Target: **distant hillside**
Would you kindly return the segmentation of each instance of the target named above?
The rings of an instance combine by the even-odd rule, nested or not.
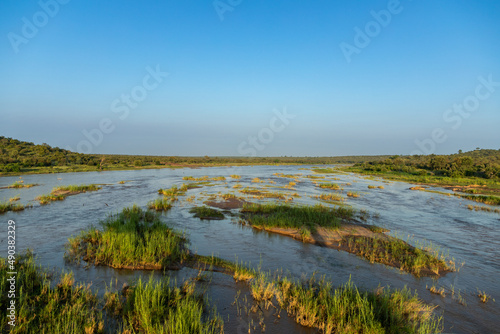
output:
[[[186,165],[194,165],[207,166],[235,164],[327,164],[344,163],[348,164],[369,161],[377,161],[386,159],[390,156],[355,156],[333,157],[207,157],[148,156],[132,155],[117,155],[83,154],[73,152],[46,144],[37,145],[33,143],[0,136],[0,174],[32,172],[43,172],[86,171],[112,169],[127,169],[139,167],[156,167],[167,166],[174,167]]]
[[[187,165],[206,166],[212,166],[236,164],[311,164],[315,165],[326,164],[355,164],[368,170],[383,171],[400,171],[421,173],[422,169],[449,176],[477,176],[487,178],[500,177],[500,150],[477,150],[464,153],[442,156],[431,155],[427,156],[353,156],[331,157],[193,157],[120,155],[83,154],[73,152],[46,144],[37,145],[33,143],[0,136],[0,174],[25,173],[43,173],[77,171],[109,170],[139,168],[180,167]]]

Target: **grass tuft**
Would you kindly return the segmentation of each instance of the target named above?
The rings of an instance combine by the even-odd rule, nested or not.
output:
[[[122,212],[114,215],[110,215],[107,219],[101,222],[102,230],[91,228],[82,232],[79,236],[70,238],[67,247],[66,259],[80,259],[96,265],[106,265],[116,268],[141,268],[148,269],[175,268],[187,258],[188,252],[185,246],[186,239],[160,221],[159,214],[149,211],[144,211],[135,205],[132,207],[124,208]]]
[[[152,210],[161,211],[167,211],[171,209],[172,208],[172,204],[170,200],[165,198],[159,198],[152,201],[148,202],[148,208]]]
[[[224,219],[224,214],[218,210],[205,206],[202,206],[198,207],[194,207],[188,212],[193,213],[194,213],[194,216],[203,220],[219,220]]]

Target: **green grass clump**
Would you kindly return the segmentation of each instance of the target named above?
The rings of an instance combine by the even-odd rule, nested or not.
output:
[[[273,203],[268,204],[245,204],[241,210],[244,217],[252,226],[263,227],[298,228],[307,227],[311,232],[315,232],[317,226],[336,229],[340,227],[342,219],[351,219],[355,211],[351,208],[345,208],[341,207],[335,208],[329,208],[321,205],[309,206],[294,206],[285,204]]]
[[[2,214],[9,211],[15,211],[13,212],[21,211],[30,206],[25,206],[22,204],[18,203],[14,203],[10,201],[1,201],[0,204],[0,214]]]
[[[341,202],[345,201],[345,198],[338,194],[333,194],[326,194],[316,195],[312,196],[313,198],[324,201],[329,202]]]
[[[64,200],[66,196],[62,195],[47,194],[45,195],[41,195],[35,198],[37,200],[38,200],[41,205],[45,205],[50,203],[54,201],[60,201]]]
[[[16,273],[16,318],[15,327],[9,326],[7,317],[11,299],[8,299],[8,292],[10,288],[10,282],[6,280],[12,276],[7,273],[12,271],[7,264],[6,259],[0,258],[0,327],[7,332],[10,328],[10,333],[39,333],[43,334],[58,333],[103,333],[104,322],[102,313],[98,308],[97,297],[90,291],[89,286],[75,284],[71,273],[64,274],[57,285],[50,281],[50,276],[34,263],[33,255],[29,252],[15,259],[14,265]]]
[[[81,193],[81,192],[94,191],[100,190],[102,187],[95,184],[91,184],[87,185],[83,184],[81,185],[75,185],[61,186],[57,187],[52,190],[52,193],[60,192]]]
[[[386,240],[361,236],[346,236],[342,242],[346,244],[350,251],[368,260],[373,263],[375,262],[382,263],[396,267],[411,273],[417,276],[421,275],[422,270],[426,270],[434,274],[438,275],[444,271],[450,271],[452,270],[443,259],[422,249],[410,245],[401,239],[393,238]]]
[[[251,292],[253,297],[259,304],[264,302],[267,309],[274,301],[301,325],[318,329],[322,333],[440,333],[442,329],[442,318],[438,318],[433,315],[433,307],[426,305],[406,288],[399,290],[389,290],[379,289],[375,292],[360,291],[350,280],[344,285],[334,288],[331,283],[323,279],[317,280],[313,277],[303,282],[296,282],[284,277],[279,277],[272,279],[267,275],[262,274],[251,283]]]
[[[323,183],[317,183],[316,186],[322,188],[334,190],[339,190],[341,189],[339,185],[335,183],[332,183],[327,182]]]
[[[22,183],[25,181],[17,181],[8,186],[8,188],[13,188],[17,189],[22,188],[30,188],[36,186],[38,186],[38,184],[26,184]]]
[[[148,202],[148,208],[152,210],[161,211],[167,211],[171,209],[172,205],[171,201],[169,199],[163,198],[158,198],[158,199]]]
[[[231,274],[236,281],[247,281],[256,277],[258,273],[256,270],[248,268],[241,263],[235,263],[213,256],[204,256],[195,254],[190,257],[191,262],[195,264],[200,269],[204,270],[217,271],[221,271],[227,274]],[[200,266],[204,264],[204,267]]]
[[[176,200],[178,195],[179,196],[185,195],[186,191],[188,190],[188,186],[184,184],[179,188],[177,185],[173,185],[171,188],[161,189],[158,190],[158,193],[167,197],[169,197],[173,200]]]
[[[197,217],[201,219],[212,220],[219,220],[224,218],[224,214],[218,210],[205,206],[202,206],[198,207],[194,207],[188,212],[193,213],[194,213],[194,217]]]
[[[328,174],[331,173],[341,173],[338,169],[334,168],[313,168],[312,171],[316,173]]]
[[[215,314],[204,314],[204,301],[202,297],[195,294],[193,283],[185,283],[183,287],[172,287],[168,278],[160,281],[155,281],[152,275],[148,281],[143,281],[140,277],[135,285],[127,290],[124,297],[117,293],[106,293],[106,301],[107,309],[117,317],[121,317],[123,324],[123,333],[167,333],[171,334],[184,333],[223,333],[223,319]]]
[[[133,268],[156,269],[172,267],[176,267],[189,256],[185,245],[186,239],[178,233],[172,230],[161,221],[158,214],[150,211],[144,211],[135,205],[125,209],[119,214],[111,215],[105,220],[101,222],[102,230],[91,228],[82,232],[79,236],[69,238],[67,258],[80,259],[98,265],[106,265],[116,268]]]
[[[454,193],[453,195],[466,199],[486,204],[493,205],[500,205],[500,198],[499,196],[487,195],[468,195],[458,194]]]
[[[96,191],[101,189],[103,187],[93,184],[87,185],[81,184],[83,185],[72,185],[56,187],[52,190],[50,194],[41,195],[35,198],[42,205],[48,204],[54,201],[60,201],[64,200],[68,196],[89,191]]]

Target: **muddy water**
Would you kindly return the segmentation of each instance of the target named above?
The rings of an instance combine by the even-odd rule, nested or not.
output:
[[[232,217],[219,221],[202,221],[187,213],[190,207],[205,200],[210,193],[237,191],[231,187],[239,182],[244,187],[283,186],[293,179],[275,177],[272,173],[303,174],[293,191],[302,196],[293,201],[310,204],[317,202],[309,196],[331,192],[317,187],[304,176],[312,172],[295,166],[250,166],[237,168],[225,167],[217,168],[144,170],[23,176],[24,183],[37,183],[41,186],[25,189],[0,189],[0,199],[5,200],[20,194],[22,204],[33,203],[35,207],[18,213],[9,212],[0,216],[1,227],[0,246],[2,256],[6,255],[6,232],[8,219],[16,220],[17,251],[28,248],[33,249],[41,264],[58,272],[62,270],[73,271],[77,281],[92,282],[92,287],[102,293],[112,280],[115,286],[142,276],[149,276],[152,272],[144,271],[116,270],[102,267],[88,268],[63,262],[64,245],[70,236],[133,203],[144,207],[147,202],[158,197],[157,189],[183,184],[182,176],[226,176],[227,180],[197,189],[191,189],[162,219],[187,234],[191,242],[190,249],[205,256],[213,254],[231,261],[240,261],[267,271],[283,270],[298,278],[314,273],[325,275],[337,285],[345,283],[350,278],[358,286],[370,289],[380,285],[400,288],[406,285],[417,292],[424,301],[437,306],[436,312],[444,317],[445,333],[496,333],[500,324],[500,227],[500,214],[470,211],[465,207],[472,202],[451,196],[409,190],[410,184],[370,179],[350,174],[327,174],[328,181],[345,184],[343,193],[354,190],[362,196],[348,199],[347,204],[378,214],[368,221],[390,229],[392,234],[406,239],[409,235],[412,243],[427,241],[447,252],[456,260],[457,266],[464,263],[458,272],[449,274],[437,281],[427,278],[418,278],[381,264],[371,264],[351,254],[299,242],[287,237],[257,231],[239,224]],[[248,327],[260,332],[259,315],[246,310],[251,300],[247,285],[222,274],[209,275],[209,282],[200,286],[224,319],[227,333],[248,333]],[[54,186],[91,183],[105,184],[100,191],[71,196],[63,201],[40,207],[34,199],[38,195],[49,193]],[[296,324],[282,312],[279,319],[274,309],[263,312],[266,333],[313,333],[313,331]],[[166,273],[174,280],[180,281],[198,273],[190,268]],[[426,288],[434,284],[447,290],[445,298],[430,293]],[[497,302],[481,303],[477,295],[478,289],[490,294]],[[0,177],[0,188],[16,181],[17,177]],[[275,183],[251,183],[254,177]],[[384,189],[368,189],[368,185],[383,185]],[[186,202],[185,197],[196,195],[194,202]],[[242,175],[240,180],[230,179],[231,174]],[[156,272],[154,276],[161,277],[164,273]],[[281,189],[268,188],[273,191],[288,191]],[[118,181],[129,181],[123,184]]]

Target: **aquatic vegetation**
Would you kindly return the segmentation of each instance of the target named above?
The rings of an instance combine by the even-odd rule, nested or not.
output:
[[[469,200],[486,204],[493,205],[500,205],[500,198],[499,196],[495,196],[489,195],[491,196],[481,195],[468,195],[453,193],[454,196],[456,196]]]
[[[341,171],[336,168],[312,168],[312,171],[315,173],[325,174],[338,173],[342,173]]]
[[[341,202],[345,201],[345,198],[338,194],[323,194],[319,195],[315,195],[311,196],[313,198],[324,201],[329,202]]]
[[[98,185],[94,184],[87,185],[84,184],[80,185],[75,185],[61,186],[53,188],[50,194],[42,195],[35,198],[42,205],[48,204],[54,201],[61,201],[65,199],[65,198],[69,196],[87,192],[88,191],[96,191],[101,189],[102,187]]]
[[[173,287],[168,278],[156,282],[152,275],[147,282],[139,278],[135,285],[126,289],[123,294],[107,292],[105,297],[106,301],[106,309],[117,318],[121,319],[123,324],[123,333],[223,333],[223,321],[221,317],[215,314],[205,314],[204,310],[206,306],[201,295],[194,294],[194,283],[185,282],[182,287]]]
[[[381,185],[376,188],[383,189],[384,189],[384,186]]]
[[[298,178],[303,174],[289,174],[277,173],[273,173],[274,176],[284,178],[291,178],[296,180],[300,179]]]
[[[190,256],[191,266],[202,270],[215,271],[220,271],[219,268],[224,270],[223,273],[232,275],[236,281],[248,281],[254,278],[258,275],[257,271],[246,266],[242,263],[228,261],[214,256],[205,256],[194,254]]]
[[[205,206],[202,206],[198,207],[194,207],[189,210],[190,213],[194,213],[194,216],[203,220],[217,220],[224,219],[224,214],[218,210]]]
[[[20,200],[20,196],[18,195],[15,196],[9,199],[9,202],[15,202]]]
[[[50,203],[54,201],[61,201],[65,199],[65,196],[63,195],[59,195],[48,194],[44,195],[40,195],[34,199],[38,200],[41,205],[45,205]]]
[[[159,215],[151,211],[144,211],[136,205],[124,209],[120,213],[110,216],[100,223],[102,230],[92,227],[69,239],[66,256],[67,259],[82,259],[87,262],[97,265],[106,265],[116,268],[129,268],[156,269],[176,267],[188,257],[188,251],[185,245],[187,239],[171,229],[161,221]]]
[[[412,294],[406,287],[400,290],[378,289],[374,292],[360,291],[351,280],[341,286],[334,288],[331,283],[322,278],[318,280],[313,276],[301,282],[297,282],[285,277],[278,276],[273,279],[265,274],[260,274],[250,285],[252,296],[258,304],[263,304],[266,309],[272,306],[275,299],[280,308],[283,309],[301,325],[318,329],[322,333],[440,333],[443,327],[442,318],[433,315],[434,308],[423,303],[416,294]]]
[[[253,178],[251,182],[254,183],[262,183],[265,182],[260,179],[261,178],[256,177],[254,178]]]
[[[7,315],[9,303],[8,295],[9,287],[7,279],[11,277],[10,270],[5,259],[0,258],[0,280],[5,283],[0,285],[0,325],[2,329],[12,328],[11,333],[103,333],[104,324],[102,311],[99,310],[97,296],[90,291],[90,287],[82,284],[75,284],[72,273],[63,274],[58,284],[51,280],[51,276],[39,267],[35,262],[30,251],[25,254],[18,256],[14,264],[17,273],[16,288],[16,316],[15,327],[11,327],[8,323],[9,319]]]
[[[148,208],[153,210],[160,211],[167,211],[171,209],[172,205],[172,204],[171,200],[164,198],[159,198],[152,201],[148,202]]]
[[[16,188],[14,189],[23,188],[30,188],[36,186],[38,186],[38,184],[24,184],[24,181],[20,180],[21,181],[17,181],[8,186],[8,188]]]
[[[258,198],[272,198],[283,199],[287,199],[287,195],[286,193],[278,192],[270,192],[265,190],[252,188],[246,188],[239,190],[241,193],[255,196]]]
[[[325,177],[326,176],[311,175],[307,175],[304,177],[312,179],[324,179]]]
[[[347,196],[349,197],[358,198],[360,197],[360,194],[357,192],[347,192]]]
[[[438,288],[434,285],[433,284],[430,288],[426,287],[431,293],[441,295],[443,297],[445,297],[445,291],[443,287],[439,288]]]
[[[242,187],[242,185],[238,183],[234,185],[233,188],[237,189]]]
[[[177,200],[177,196],[181,196],[185,194],[188,189],[187,185],[183,184],[180,188],[176,185],[174,185],[170,188],[164,189],[160,189],[159,188],[158,193],[167,197],[170,197],[170,200],[173,201]]]
[[[472,210],[479,211],[492,212],[496,213],[500,213],[500,209],[496,208],[494,209],[490,207],[474,205],[474,206],[469,204],[468,206],[467,204],[467,208],[472,211]]]
[[[186,281],[182,287],[173,287],[167,279],[156,281],[152,277],[147,281],[140,279],[131,286],[126,286],[119,292],[106,292],[103,299],[99,299],[90,289],[90,285],[75,284],[72,273],[65,273],[57,280],[51,280],[51,275],[35,264],[32,254],[28,253],[17,258],[15,265],[17,273],[16,288],[16,326],[12,327],[6,322],[11,321],[7,316],[9,302],[8,295],[9,284],[0,284],[1,329],[12,328],[9,333],[114,333],[118,332],[116,327],[120,327],[122,333],[223,333],[223,320],[214,312],[204,312],[207,307],[202,296],[194,293],[194,283]],[[11,276],[5,259],[0,258],[0,279],[5,283]]]
[[[413,247],[403,240],[396,238],[383,239],[379,238],[373,238],[362,236],[351,236],[343,237],[342,244],[346,245],[349,251],[362,257],[373,263],[376,262],[394,266],[418,276],[422,274],[431,274],[438,275],[453,270],[443,258],[417,247]]]
[[[91,184],[87,185],[83,184],[81,185],[72,185],[55,187],[52,191],[52,193],[62,192],[79,193],[90,191],[96,191],[101,189],[102,187],[98,185],[94,184]]]
[[[341,188],[338,184],[334,183],[324,182],[326,183],[316,183],[315,185],[318,187],[327,189],[336,190],[340,190]]]
[[[185,176],[187,177],[183,177],[183,180],[194,181],[223,181],[227,179],[223,176],[215,177],[204,176],[200,177]]]
[[[351,219],[354,214],[354,210],[350,208],[345,208],[341,207],[335,208],[329,208],[321,205],[309,206],[292,206],[287,204],[271,203],[266,204],[248,204],[244,205],[241,211],[246,221],[252,226],[266,228],[273,227],[288,228],[295,228],[299,229],[306,226],[311,232],[315,232],[317,226],[325,227],[335,229],[340,227],[341,219]]]
[[[479,297],[481,302],[483,303],[487,303],[490,299],[494,301],[496,300],[492,299],[490,295],[489,295],[484,291],[482,291],[478,289],[478,297]]]
[[[368,189],[374,189],[378,187],[372,185],[368,185]]]
[[[242,177],[240,175],[236,175],[232,174],[234,175],[230,175],[231,178],[235,179],[239,179]]]
[[[18,203],[13,203],[13,201],[0,201],[0,214],[2,214],[6,212],[11,211],[15,212],[24,210],[26,208],[32,207],[29,205],[25,206],[25,205]]]

